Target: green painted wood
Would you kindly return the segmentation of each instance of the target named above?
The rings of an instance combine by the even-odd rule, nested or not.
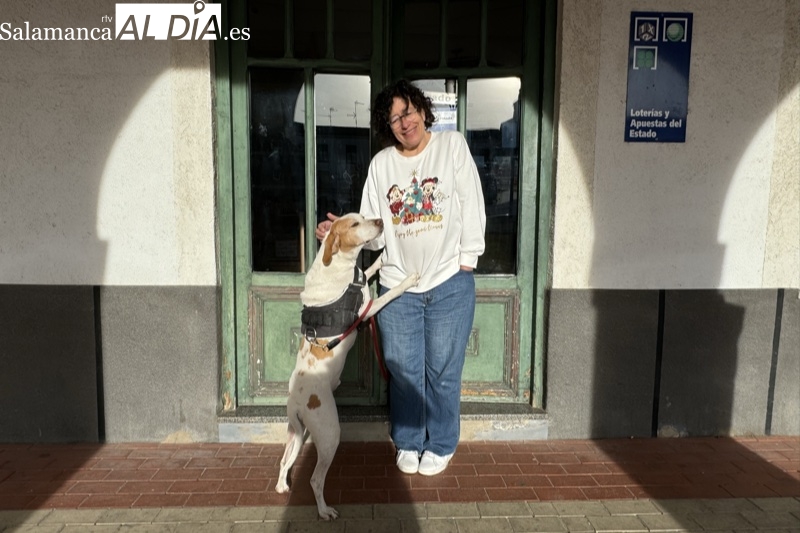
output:
[[[250,377],[250,369],[248,363],[248,352],[249,340],[247,324],[249,324],[248,308],[249,290],[251,278],[251,217],[249,163],[249,113],[248,88],[245,41],[236,41],[231,43],[231,117],[232,125],[234,220],[235,280],[236,315],[237,331],[236,339],[237,353],[236,369],[237,391],[237,406],[246,403],[250,393],[248,384]],[[247,27],[245,0],[233,0],[230,19],[232,27]]]
[[[314,234],[317,216],[316,161],[316,135],[314,86],[314,71],[310,68],[305,68],[304,73],[305,141],[305,186],[306,190],[305,201],[304,251],[305,257],[305,272],[309,269],[316,256],[318,246]],[[328,45],[332,45],[332,37]]]
[[[518,285],[520,292],[520,383],[518,400],[530,403],[532,392],[532,367],[534,356],[533,343],[534,331],[533,324],[535,268],[535,229],[538,223],[536,205],[540,119],[539,112],[539,72],[540,66],[537,61],[528,59],[523,65],[520,114],[521,118],[520,135],[520,203],[518,255],[517,259],[518,269]],[[540,35],[538,23],[537,10],[532,3],[526,4],[524,25],[525,45],[524,58],[538,58],[538,50]]]
[[[217,199],[217,219],[219,235],[219,272],[221,288],[221,361],[219,406],[221,411],[229,411],[234,409],[237,403],[236,380],[236,321],[234,235],[234,217],[232,159],[231,104],[229,51],[228,40],[214,42],[215,74],[216,121]],[[228,0],[222,0],[223,24],[222,33],[228,35]]]
[[[217,85],[222,104],[217,111],[218,122],[230,124],[227,129],[220,125],[218,152],[220,167],[220,212],[221,252],[221,274],[224,294],[223,304],[230,312],[223,329],[224,350],[235,353],[235,362],[223,361],[222,393],[233,397],[234,406],[282,402],[250,394],[268,373],[258,365],[264,363],[263,358],[250,360],[251,334],[251,292],[257,290],[296,291],[303,285],[302,273],[254,273],[251,269],[251,236],[249,168],[249,100],[247,82],[247,67],[288,67],[305,69],[306,149],[306,236],[304,253],[309,265],[318,251],[312,230],[316,222],[316,195],[314,91],[313,75],[320,71],[370,75],[372,100],[391,77],[457,78],[460,102],[467,102],[467,79],[479,77],[521,77],[520,209],[518,239],[517,275],[477,276],[476,281],[479,297],[473,353],[465,369],[465,389],[472,390],[484,401],[529,402],[536,407],[542,407],[544,324],[552,210],[553,148],[554,43],[542,41],[555,35],[555,0],[526,9],[524,58],[544,58],[544,64],[529,60],[522,68],[493,68],[486,66],[486,20],[481,25],[481,63],[477,69],[448,68],[404,71],[402,52],[402,7],[399,2],[381,1],[373,3],[373,58],[367,63],[341,63],[332,58],[332,23],[328,20],[328,52],[323,60],[308,61],[292,59],[292,0],[287,0],[286,57],[275,60],[247,58],[245,42],[220,45],[217,55],[219,77],[224,78],[228,69],[227,105],[224,79]],[[371,378],[377,377],[377,367],[363,359],[366,350],[360,350],[356,361],[344,372],[355,383],[353,391],[372,387],[367,399],[358,400],[355,396],[343,398],[343,402],[385,402],[386,388],[380,378],[370,385],[359,368],[371,368]],[[286,344],[288,323],[280,325],[263,317],[261,332],[272,346]],[[245,0],[228,0],[232,27],[246,27]],[[268,295],[261,299],[262,317],[272,313],[294,314]],[[465,131],[467,106],[458,109],[458,130]],[[487,13],[488,0],[481,0],[482,13]],[[509,363],[510,353],[517,353],[520,360]],[[511,367],[519,369],[515,379],[510,379]],[[269,386],[279,390],[280,386],[268,379]],[[442,38],[442,59],[446,56]],[[223,153],[227,144],[228,162]],[[388,12],[400,16],[384,17]],[[446,31],[446,12],[442,24]],[[373,145],[373,154],[381,148]]]
[[[551,221],[553,216],[555,168],[555,131],[554,116],[556,75],[557,17],[557,9],[556,0],[545,0],[545,8],[543,26],[543,61],[541,70],[543,74],[542,93],[542,124],[539,178],[537,250],[536,277],[535,341],[534,346],[534,372],[533,407],[544,408],[544,366],[546,339],[547,291],[551,284],[550,273],[550,266],[552,242],[552,226]]]
[[[299,68],[309,68],[318,70],[333,69],[341,69],[343,65],[342,62],[334,59],[304,59],[282,58],[273,59],[253,58],[247,58],[247,65],[251,67]],[[369,74],[370,66],[370,62],[347,62],[347,67],[348,73],[354,73]]]

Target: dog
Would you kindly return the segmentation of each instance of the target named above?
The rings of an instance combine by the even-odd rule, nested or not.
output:
[[[303,336],[297,355],[296,366],[290,378],[287,406],[288,423],[288,439],[282,459],[276,489],[279,494],[289,491],[288,474],[303,445],[307,429],[316,446],[317,462],[310,482],[316,501],[320,518],[330,520],[338,518],[338,512],[326,504],[323,493],[326,476],[340,441],[340,426],[333,392],[338,386],[347,355],[357,337],[356,325],[374,315],[389,302],[419,282],[419,273],[411,274],[399,285],[372,301],[367,282],[382,267],[380,257],[363,274],[357,266],[357,259],[363,246],[380,235],[384,229],[382,219],[366,219],[358,213],[350,213],[334,221],[323,242],[324,252],[318,255],[306,275],[304,289],[300,296],[303,304]],[[350,327],[332,324],[327,313],[349,314],[356,317]],[[350,311],[331,310],[340,306],[342,299],[349,300]],[[337,326],[341,332],[332,332]]]

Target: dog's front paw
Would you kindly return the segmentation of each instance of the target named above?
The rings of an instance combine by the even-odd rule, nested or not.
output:
[[[421,277],[419,273],[415,272],[407,277],[404,281],[403,284],[404,289],[407,289],[411,287],[416,287],[419,283]]]
[[[339,513],[332,507],[326,506],[318,508],[318,513],[321,519],[328,521],[338,519]]]

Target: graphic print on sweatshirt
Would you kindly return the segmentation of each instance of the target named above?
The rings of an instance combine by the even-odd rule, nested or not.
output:
[[[414,170],[411,174],[411,183],[403,189],[397,184],[392,185],[387,192],[386,197],[392,216],[393,225],[411,225],[416,223],[441,222],[443,218],[443,204],[447,196],[439,189],[440,181],[438,177],[426,177],[419,181],[420,171]]]

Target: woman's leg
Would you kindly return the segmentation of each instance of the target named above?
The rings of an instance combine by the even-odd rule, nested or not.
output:
[[[423,330],[423,295],[406,292],[385,306],[377,315],[383,345],[382,349],[387,369],[390,374],[389,389],[389,411],[392,441],[399,450],[422,452],[425,439],[425,363],[425,336]],[[386,291],[385,287],[380,287],[381,295]]]
[[[425,294],[425,343],[426,389],[425,393],[427,437],[424,449],[440,456],[448,455],[455,451],[460,435],[460,402],[461,380],[466,348],[473,324],[476,299],[474,277],[472,272],[460,271],[445,282]]]

